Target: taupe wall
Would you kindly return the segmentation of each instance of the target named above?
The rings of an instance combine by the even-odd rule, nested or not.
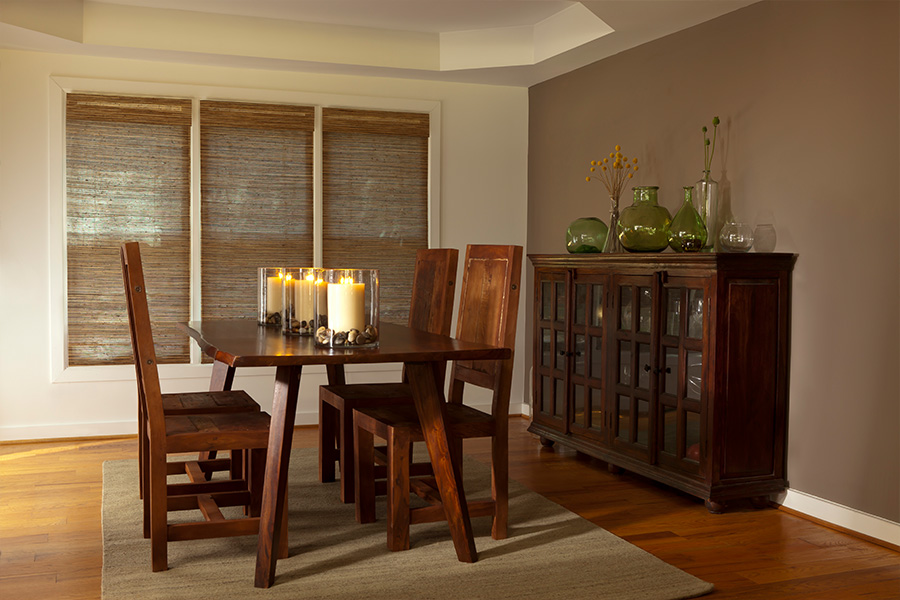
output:
[[[660,201],[675,214],[681,187],[700,178],[703,161],[701,127],[718,114],[721,120],[712,176],[720,181],[723,209],[752,224],[774,217],[780,251],[799,254],[794,276],[788,475],[791,489],[894,521],[900,521],[900,198],[900,3],[896,2],[763,2],[593,64],[530,89],[528,253],[563,253],[566,225],[576,217],[594,215],[608,221],[608,202],[600,183],[585,183],[589,160],[606,155],[615,143],[644,164],[635,184],[660,185]]]

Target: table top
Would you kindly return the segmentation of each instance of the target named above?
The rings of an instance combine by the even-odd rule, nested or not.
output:
[[[388,323],[382,323],[379,329],[379,348],[332,349],[315,347],[313,336],[285,336],[278,327],[260,325],[254,319],[234,319],[230,320],[210,320],[181,323],[177,326],[197,341],[202,351],[210,357],[234,367],[383,363],[420,361],[508,359],[512,354],[511,349],[468,342]]]

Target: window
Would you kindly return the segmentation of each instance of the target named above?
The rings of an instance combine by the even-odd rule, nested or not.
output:
[[[119,243],[129,240],[141,241],[159,360],[168,363],[189,362],[189,339],[173,325],[194,318],[256,318],[256,271],[258,266],[348,266],[381,269],[381,320],[406,323],[416,249],[428,246],[429,113],[318,108],[314,106],[73,94],[66,99],[66,210],[68,365],[126,364],[132,361],[118,255]],[[191,130],[194,136],[199,164],[191,164]],[[199,296],[199,309],[191,310],[191,290]],[[191,198],[192,181],[199,183],[199,198]],[[322,133],[319,153],[315,133],[317,122]],[[192,107],[199,116],[199,122],[191,122]]]

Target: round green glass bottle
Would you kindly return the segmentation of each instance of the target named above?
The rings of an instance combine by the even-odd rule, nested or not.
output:
[[[700,215],[694,207],[692,199],[693,186],[683,186],[684,202],[670,224],[668,235],[669,246],[677,252],[699,252],[706,244],[708,233]]]
[[[664,250],[668,244],[668,229],[671,222],[671,215],[666,208],[658,205],[658,186],[635,186],[633,190],[633,204],[622,211],[620,217],[617,229],[618,237],[623,247],[629,252],[658,252]]]
[[[566,248],[569,253],[601,253],[607,238],[608,229],[605,223],[597,217],[585,217],[574,220],[567,229],[566,238]]]

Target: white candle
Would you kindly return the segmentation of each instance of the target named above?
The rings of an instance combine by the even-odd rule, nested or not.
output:
[[[283,306],[282,289],[283,275],[279,274],[278,276],[272,276],[267,278],[266,297],[266,314],[269,315],[277,313],[281,313]]]
[[[340,283],[329,283],[327,289],[328,323],[329,328],[336,332],[345,332],[354,329],[363,331],[365,327],[365,283],[355,283],[349,278],[342,278]]]
[[[295,281],[294,286],[294,317],[296,320],[303,321],[310,323],[314,321],[314,300],[315,280],[314,276],[310,274],[304,279]]]

